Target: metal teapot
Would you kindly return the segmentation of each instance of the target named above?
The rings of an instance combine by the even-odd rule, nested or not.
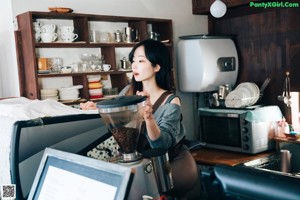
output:
[[[121,31],[118,30],[114,33],[115,37],[115,42],[122,42],[123,40],[123,35]]]
[[[126,58],[127,57],[123,57],[122,61],[121,59],[120,62],[120,69],[125,70],[129,69],[129,67],[130,69],[129,64]]]

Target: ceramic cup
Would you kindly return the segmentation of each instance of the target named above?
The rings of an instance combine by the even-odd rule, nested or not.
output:
[[[103,64],[102,66],[102,70],[105,71],[109,71],[111,69],[111,65],[109,64]]]
[[[33,28],[35,33],[41,33],[41,23],[39,22],[33,22]]]
[[[74,26],[62,26],[60,29],[61,33],[73,33],[74,29]]]
[[[65,42],[72,42],[78,38],[78,34],[70,33],[63,33],[62,32],[61,37],[64,43]]]
[[[34,27],[38,26],[38,27],[42,26],[42,22],[38,21],[34,22],[33,21],[33,25]]]
[[[34,32],[37,33],[41,34],[41,32],[42,32],[40,27],[34,27]]]
[[[54,33],[56,29],[56,25],[52,24],[45,24],[47,25],[43,25],[41,28],[42,33]]]
[[[41,34],[42,33],[38,32],[33,33],[35,34],[35,40],[36,42],[40,42],[41,38]]]
[[[41,37],[42,42],[54,42],[57,38],[57,33],[43,33],[42,32]]]
[[[42,23],[38,21],[37,22],[33,22],[33,26],[34,30],[38,29],[39,31],[41,29]]]

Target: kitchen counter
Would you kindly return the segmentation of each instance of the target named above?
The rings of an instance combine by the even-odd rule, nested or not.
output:
[[[204,165],[212,165],[223,164],[231,166],[233,166],[253,160],[267,156],[273,153],[275,153],[275,151],[269,151],[253,155],[249,154],[234,152],[229,151],[212,149],[206,148],[201,148],[203,149],[191,150],[191,153],[195,160],[197,164]]]

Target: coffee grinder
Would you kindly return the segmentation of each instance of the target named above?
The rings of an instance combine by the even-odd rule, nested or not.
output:
[[[164,166],[169,166],[168,156],[163,155],[161,156],[156,156],[159,154],[151,154],[150,157],[145,158],[136,150],[143,120],[142,114],[141,114],[146,97],[138,96],[122,96],[110,99],[99,102],[96,104],[99,112],[107,127],[118,144],[120,148],[120,153],[121,155],[119,159],[116,163],[122,165],[132,168],[133,177],[133,181],[130,188],[128,199],[133,200],[137,199],[138,200],[142,199],[143,194],[144,195],[152,196],[154,198],[159,198],[161,193],[168,188],[172,187],[171,174],[170,170],[160,170],[159,167]],[[157,164],[159,160],[161,164]],[[168,183],[167,188],[165,185]]]

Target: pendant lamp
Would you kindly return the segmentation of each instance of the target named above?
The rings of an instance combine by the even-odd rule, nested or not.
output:
[[[215,2],[211,5],[210,10],[211,15],[216,18],[219,18],[224,16],[227,10],[227,8],[225,4],[225,3],[220,0],[215,0]]]

